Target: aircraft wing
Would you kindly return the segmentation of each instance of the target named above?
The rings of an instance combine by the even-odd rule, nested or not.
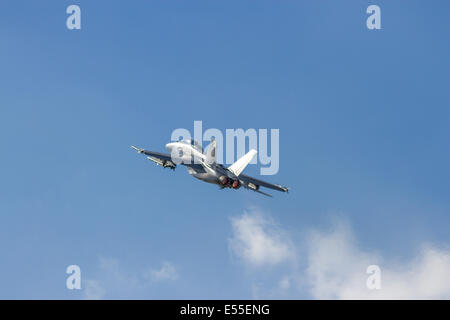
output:
[[[239,179],[245,187],[254,191],[270,196],[270,195],[263,192],[259,190],[260,186],[264,187],[283,192],[288,192],[289,188],[277,184],[273,184],[251,177],[243,174],[239,174]]]
[[[147,155],[147,158],[152,161],[159,165],[163,166],[164,168],[168,167],[175,170],[176,164],[172,162],[171,155],[166,153],[162,153],[146,150],[133,146],[131,146],[131,148],[136,150],[138,153]]]

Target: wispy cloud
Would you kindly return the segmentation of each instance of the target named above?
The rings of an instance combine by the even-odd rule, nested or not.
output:
[[[233,234],[229,241],[229,245],[232,253],[241,259],[245,263],[253,267],[255,266],[276,265],[288,260],[294,256],[294,252],[289,240],[286,236],[284,231],[278,227],[270,217],[257,212],[245,213],[239,217],[235,217],[231,219],[232,229]]]
[[[113,299],[141,298],[152,289],[152,282],[175,281],[178,277],[178,273],[174,264],[168,261],[163,262],[160,269],[147,268],[138,270],[132,270],[124,268],[117,259],[111,258],[100,257],[97,269],[96,277],[91,277],[85,280],[84,299]]]
[[[297,298],[301,292],[310,298],[325,299],[435,299],[450,298],[450,250],[427,245],[423,245],[412,259],[400,262],[387,260],[379,253],[361,249],[348,223],[337,221],[327,230],[303,230],[307,234],[305,243],[294,245],[289,233],[276,224],[272,219],[257,212],[247,213],[232,219],[233,236],[230,240],[231,250],[246,264],[261,267],[266,266],[283,265],[289,270],[279,274],[277,283],[268,284],[271,289],[263,288],[260,282],[252,284],[252,292],[260,298],[266,295],[272,298],[281,297],[286,298],[288,293],[290,298]],[[368,277],[367,266],[376,264],[381,268],[381,286],[379,290],[368,289],[366,283]],[[296,259],[302,260],[300,269]],[[263,267],[258,272],[263,273],[267,272]]]
[[[165,261],[162,265],[160,269],[151,269],[147,275],[148,278],[152,281],[158,282],[163,281],[172,281],[177,279],[178,277],[178,273],[174,265],[170,262]]]
[[[105,294],[105,289],[100,285],[99,281],[89,279],[85,281],[85,290],[84,295],[85,293],[85,299],[90,300],[99,300],[104,298]]]

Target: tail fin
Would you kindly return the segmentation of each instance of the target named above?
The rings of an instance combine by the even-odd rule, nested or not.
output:
[[[258,152],[254,149],[253,149],[249,151],[249,152],[239,159],[228,168],[228,170],[232,172],[236,177],[238,177],[250,162],[257,153]]]
[[[212,140],[212,141],[208,146],[206,149],[206,151],[205,156],[206,154],[205,160],[207,164],[211,164],[216,163],[216,149],[217,145],[216,140]]]

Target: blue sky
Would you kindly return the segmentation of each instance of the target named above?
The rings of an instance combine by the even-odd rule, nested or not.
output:
[[[136,1],[129,3],[114,1],[1,1],[0,10],[0,138],[2,149],[0,160],[0,298],[42,298],[79,299],[90,297],[86,291],[88,284],[99,298],[247,298],[260,297],[317,298],[303,278],[305,265],[311,267],[305,245],[312,230],[328,230],[336,220],[347,223],[360,251],[375,252],[391,262],[413,261],[423,243],[442,248],[450,244],[450,124],[450,28],[448,24],[449,3],[445,1],[296,1]],[[132,144],[162,152],[174,128],[193,130],[193,120],[202,120],[204,128],[280,128],[280,171],[266,180],[291,186],[289,195],[278,193],[271,199],[246,190],[222,190],[191,178],[182,167],[173,172],[153,165],[128,148]],[[280,256],[280,265],[254,266],[233,244],[244,242],[232,221],[246,222],[246,211],[264,236],[275,236],[274,247],[297,252]],[[366,9],[371,3],[381,6],[383,29],[373,31],[366,29]],[[82,290],[66,290],[66,266],[78,264],[82,272]],[[81,8],[82,30],[66,29],[66,6],[77,3]],[[273,289],[285,273],[301,279],[281,293]],[[162,269],[165,263],[177,271],[162,281],[146,276]],[[254,164],[244,172],[257,176],[260,168]]]

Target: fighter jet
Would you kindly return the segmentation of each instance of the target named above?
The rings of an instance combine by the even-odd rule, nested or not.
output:
[[[166,148],[170,154],[150,151],[134,146],[130,146],[140,154],[146,155],[148,159],[165,168],[175,169],[177,165],[184,165],[191,176],[206,182],[218,185],[221,189],[228,188],[237,190],[241,187],[251,190],[270,197],[271,195],[260,190],[260,186],[283,192],[288,192],[289,188],[277,184],[273,184],[242,174],[243,171],[257,153],[257,151],[253,149],[243,156],[230,166],[226,167],[216,162],[216,140],[212,141],[205,151],[196,141],[191,139],[167,143]]]

